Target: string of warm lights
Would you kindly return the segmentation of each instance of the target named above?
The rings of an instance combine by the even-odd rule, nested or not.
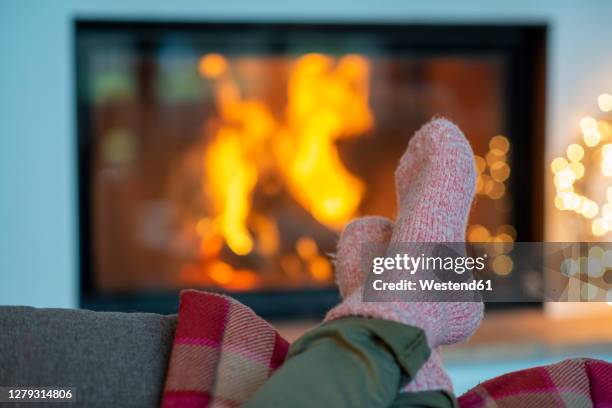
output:
[[[580,125],[582,136],[581,141],[568,145],[565,156],[556,157],[551,163],[551,169],[554,175],[554,184],[556,188],[555,207],[562,211],[573,212],[590,223],[590,233],[595,236],[602,236],[612,230],[612,186],[607,178],[612,176],[612,127],[609,121],[588,117],[581,118]],[[597,198],[589,191],[595,184],[599,185],[597,177],[604,177],[603,183],[607,183],[605,202],[598,204]],[[599,108],[604,112],[612,111],[612,95],[603,94],[598,97]]]
[[[581,140],[568,146],[564,156],[555,158],[551,163],[551,169],[554,175],[554,183],[556,188],[555,205],[561,211],[572,212],[585,223],[587,233],[597,237],[603,236],[612,230],[612,184],[610,178],[612,174],[612,127],[610,121],[586,116],[580,120]],[[612,249],[605,250],[597,245],[590,248],[587,256],[569,257],[561,263],[561,273],[568,277],[586,276],[588,279],[601,280],[612,266]],[[580,285],[580,298],[584,301],[605,300],[612,307],[612,290],[602,292],[598,286],[590,282]],[[603,94],[598,97],[598,106],[603,113],[612,111],[612,94]]]
[[[477,170],[476,193],[489,199],[495,201],[503,199],[506,193],[506,183],[510,176],[511,170],[508,159],[508,155],[511,147],[508,138],[502,135],[496,135],[489,140],[488,151],[484,156],[474,154],[475,165]],[[506,224],[499,226],[496,232],[481,224],[471,224],[467,230],[467,240],[472,243],[493,243],[487,248],[493,252],[489,255],[494,257],[491,264],[494,272],[500,276],[508,276],[513,271],[513,261],[507,254],[513,249],[513,243],[516,238],[516,231],[513,226]]]
[[[485,195],[494,200],[500,199],[505,194],[506,190],[505,181],[510,177],[510,166],[508,165],[507,156],[510,148],[510,144],[507,138],[502,135],[492,137],[489,143],[489,149],[484,157],[475,154],[475,162],[478,175],[477,179],[476,188],[477,194]]]

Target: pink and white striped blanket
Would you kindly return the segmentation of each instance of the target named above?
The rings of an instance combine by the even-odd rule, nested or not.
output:
[[[246,401],[269,377],[283,362],[288,351],[289,343],[278,334],[276,330],[247,307],[231,298],[222,295],[192,290],[181,291],[178,321],[161,406],[166,408],[225,407],[237,407]]]

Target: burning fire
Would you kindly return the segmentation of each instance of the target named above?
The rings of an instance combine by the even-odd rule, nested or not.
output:
[[[363,57],[352,55],[341,58],[337,63],[330,57],[318,54],[311,54],[303,57],[296,63],[289,80],[287,115],[281,131],[287,137],[281,137],[279,147],[279,164],[290,191],[295,199],[319,221],[332,228],[339,229],[355,214],[364,192],[364,184],[343,166],[335,142],[341,138],[358,137],[373,126],[373,116],[368,106],[369,82],[369,64]]]
[[[225,238],[227,244],[236,254],[243,255],[247,254],[252,250],[253,242],[246,225],[250,210],[250,199],[252,191],[257,181],[258,174],[255,165],[245,156],[241,143],[241,138],[239,133],[231,129],[222,128],[218,131],[216,139],[205,153],[204,159],[205,169],[207,176],[205,187],[215,191],[210,196],[216,215],[213,221],[215,229]]]
[[[363,183],[346,169],[340,159],[336,143],[339,139],[358,137],[373,127],[373,115],[368,105],[369,89],[369,62],[359,55],[347,55],[337,59],[319,54],[309,54],[297,59],[290,73],[286,108],[282,118],[276,118],[263,100],[243,98],[236,80],[232,77],[228,61],[220,54],[208,54],[201,59],[198,67],[201,75],[213,81],[215,86],[215,100],[219,116],[214,136],[202,158],[203,164],[202,188],[207,202],[212,204],[212,217],[200,220],[197,230],[202,240],[203,253],[210,250],[210,242],[220,237],[236,255],[247,255],[253,250],[255,243],[253,232],[257,233],[259,246],[264,251],[273,252],[278,245],[277,229],[273,221],[253,212],[251,203],[254,190],[261,177],[270,172],[277,172],[293,198],[317,220],[330,228],[338,229],[356,214],[365,190]],[[227,277],[228,267],[224,265],[213,268],[217,275]]]

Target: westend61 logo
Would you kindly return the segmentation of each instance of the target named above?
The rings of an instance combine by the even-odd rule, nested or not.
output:
[[[456,242],[452,243],[395,243],[389,246],[374,244],[362,246],[361,270],[365,279],[363,301],[424,301],[441,302],[452,301],[523,302],[609,302],[612,306],[612,243],[552,243],[538,242],[490,243],[473,243]],[[500,248],[502,244],[510,247]]]
[[[373,280],[372,288],[377,291],[415,291],[420,290],[424,292],[427,291],[492,291],[493,289],[491,280],[472,280],[468,282],[455,282],[449,281],[443,282],[439,282],[433,279],[421,279],[414,281],[403,279],[397,282],[385,282],[381,279]]]

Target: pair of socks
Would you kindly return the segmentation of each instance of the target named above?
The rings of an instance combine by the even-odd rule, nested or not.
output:
[[[392,256],[402,244],[415,243],[464,242],[468,215],[474,195],[476,175],[472,149],[460,130],[448,120],[437,118],[424,125],[412,138],[396,170],[395,177],[399,213],[395,223],[383,217],[365,217],[355,220],[347,226],[340,237],[336,259],[336,278],[343,301],[326,315],[326,322],[348,316],[362,316],[389,320],[421,328],[425,333],[432,352],[430,357],[417,374],[401,391],[406,392],[433,390],[446,390],[452,392],[452,384],[442,365],[439,347],[465,340],[476,330],[483,316],[483,304],[479,302],[435,302],[416,299],[412,301],[364,302],[362,298],[366,272],[362,266],[362,248],[367,245],[374,250],[369,256]]]

